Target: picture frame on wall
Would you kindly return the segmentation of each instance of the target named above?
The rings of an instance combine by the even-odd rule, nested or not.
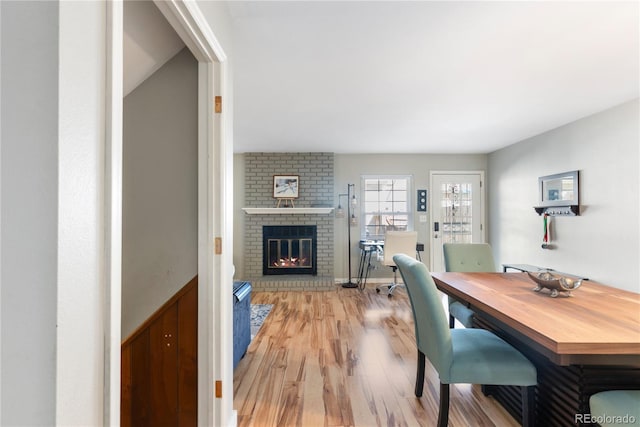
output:
[[[295,199],[299,197],[299,175],[274,175],[273,180],[273,197],[277,199]]]

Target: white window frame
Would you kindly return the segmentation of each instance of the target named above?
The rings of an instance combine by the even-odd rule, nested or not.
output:
[[[360,221],[360,231],[361,239],[366,240],[376,240],[384,238],[384,233],[372,235],[367,235],[367,225],[366,218],[368,214],[375,213],[383,213],[379,211],[367,211],[365,198],[366,190],[366,180],[382,180],[389,179],[398,180],[403,179],[407,181],[406,190],[406,211],[385,212],[385,214],[398,215],[406,215],[407,219],[406,227],[402,230],[412,231],[414,221],[412,205],[413,206],[413,175],[361,175],[360,213],[359,217]],[[384,229],[388,226],[381,225]]]

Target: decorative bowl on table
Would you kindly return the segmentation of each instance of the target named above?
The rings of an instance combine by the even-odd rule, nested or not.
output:
[[[564,292],[568,296],[572,296],[572,291],[581,286],[582,282],[582,278],[565,275],[554,274],[548,271],[542,271],[544,272],[535,273],[527,272],[527,275],[538,285],[532,290],[539,292],[544,289],[548,289],[551,291],[550,296],[554,298],[558,296],[560,292]]]

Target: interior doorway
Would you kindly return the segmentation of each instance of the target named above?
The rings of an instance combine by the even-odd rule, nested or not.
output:
[[[198,74],[198,177],[197,181],[198,249],[198,423],[204,425],[234,425],[233,401],[231,307],[222,301],[232,301],[232,287],[220,285],[232,282],[232,230],[232,187],[232,144],[223,130],[231,124],[225,124],[225,113],[214,111],[214,100],[216,96],[224,97],[227,84],[225,80],[226,56],[199,8],[192,1],[156,2],[155,4],[197,60]],[[106,385],[104,395],[104,425],[117,425],[120,418],[120,352],[122,244],[122,131],[123,9],[122,2],[107,2],[107,88],[106,137],[105,198],[106,291],[108,295],[106,313],[109,335],[105,350]],[[226,329],[214,325],[229,325]]]
[[[443,243],[477,243],[484,242],[484,202],[485,198],[483,185],[484,177],[484,171],[464,171],[462,172],[431,172],[430,176],[431,188],[430,194],[432,211],[431,216],[431,271],[436,272],[444,271]]]

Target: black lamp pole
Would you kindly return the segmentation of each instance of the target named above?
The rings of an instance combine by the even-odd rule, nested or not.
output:
[[[347,184],[348,189],[347,194],[347,227],[348,245],[347,250],[348,264],[349,276],[348,281],[340,285],[344,288],[357,288],[359,284],[352,282],[351,267],[351,230],[350,232],[352,218],[351,209],[352,198],[351,197],[351,188],[355,186],[355,184]]]

